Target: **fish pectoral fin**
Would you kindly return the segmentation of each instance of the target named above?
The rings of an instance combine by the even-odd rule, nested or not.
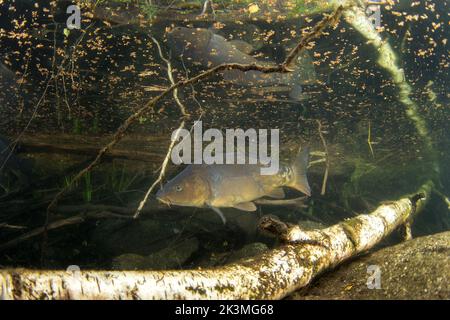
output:
[[[244,211],[248,211],[252,212],[257,210],[256,205],[252,202],[242,202],[244,203],[240,203],[233,206],[235,208]]]
[[[223,213],[219,208],[215,207],[210,207],[213,211],[217,213],[221,219],[224,225],[226,224],[226,219]]]
[[[265,196],[270,197],[276,199],[283,199],[285,198],[285,194],[283,189],[281,187],[273,190]]]

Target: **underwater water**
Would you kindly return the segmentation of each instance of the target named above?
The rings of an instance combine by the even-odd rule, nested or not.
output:
[[[269,215],[307,230],[322,229],[376,209],[381,204],[417,194],[424,184],[433,181],[425,206],[412,223],[413,238],[445,233],[447,257],[450,244],[450,185],[449,32],[449,1],[395,0],[361,9],[370,24],[354,25],[346,15],[307,42],[291,61],[290,54],[324,17],[335,10],[334,1],[244,1],[164,1],[118,0],[85,2],[9,0],[0,2],[0,267],[63,270],[75,265],[82,270],[174,270],[216,267],[257,256],[281,245],[278,239],[258,229],[260,218]],[[171,185],[166,184],[188,166],[175,164],[167,155],[173,133],[182,125],[189,132],[200,119],[204,131],[215,128],[225,136],[226,129],[279,131],[278,157],[287,174],[272,180],[255,176],[252,169],[234,170],[200,167],[200,173],[182,176]],[[279,65],[290,60],[289,72],[244,71],[225,69],[166,93],[171,85],[189,79],[221,64],[250,64],[268,68]],[[306,174],[311,196],[303,183],[293,181],[298,163],[296,155],[299,148],[310,150]],[[282,187],[286,198],[302,200],[248,205],[259,199],[276,200],[272,191]],[[400,243],[401,236],[395,232],[376,245],[374,251]],[[204,181],[211,177],[227,183],[223,194]],[[448,283],[433,298],[450,298]],[[133,219],[150,186],[154,185],[138,217]],[[174,195],[157,195],[158,190],[181,189]],[[422,277],[436,278],[435,270],[423,269]],[[443,268],[441,278],[450,275],[450,269]],[[293,297],[309,296],[307,290]],[[339,298],[330,292],[323,298]],[[408,297],[421,299],[420,292]],[[312,295],[322,298],[320,289]],[[199,141],[205,149],[209,141]],[[353,1],[358,6],[367,1]]]

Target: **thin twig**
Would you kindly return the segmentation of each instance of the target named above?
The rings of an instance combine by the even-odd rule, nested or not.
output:
[[[26,229],[26,227],[22,226],[15,225],[11,225],[6,223],[0,223],[0,228],[15,229]]]
[[[374,159],[374,153],[372,145],[371,134],[371,123],[369,119],[368,126],[368,135],[367,142],[372,156]]]
[[[180,125],[176,132],[175,136],[173,138],[169,147],[165,158],[162,165],[160,173],[158,177],[150,187],[147,191],[143,199],[140,203],[133,217],[137,218],[145,205],[151,193],[156,186],[157,184],[161,182],[165,174],[167,166],[168,165],[172,150],[174,146],[178,139],[178,138],[182,128],[183,130],[185,123],[184,119]]]
[[[52,19],[54,24],[53,37],[53,53],[51,71],[52,77],[54,81],[56,102],[56,106],[57,126],[61,125],[61,119],[60,100],[59,93],[58,80],[59,70],[58,72],[58,76],[55,71],[57,56],[57,39],[56,35],[58,30],[58,25],[55,20],[54,15]]]
[[[196,91],[193,85],[191,83],[190,87],[192,92],[192,98],[196,103],[200,109],[200,112],[203,113],[203,108],[202,106],[196,97]],[[185,65],[183,57],[183,54],[181,54],[180,57],[183,68],[185,72],[187,80],[189,77],[189,73]]]
[[[328,148],[326,142],[326,141],[323,135],[322,128],[322,124],[319,119],[318,121],[317,119],[318,127],[318,132],[323,145],[325,151],[326,167],[325,172],[323,178],[322,186],[321,190],[321,194],[322,196],[325,195],[327,182],[328,178],[329,170],[330,165]]]
[[[172,85],[176,84],[175,83],[173,76],[172,68],[171,63],[167,58],[165,58],[162,52],[161,47],[158,41],[153,37],[151,37],[152,41],[154,42],[158,49],[158,53],[159,53],[161,59],[166,63],[167,67],[167,71],[168,77]],[[178,94],[178,90],[179,89],[175,88],[172,93],[173,93],[173,97],[179,107],[181,112],[184,116],[188,116],[189,115],[186,111],[186,109],[179,99]]]
[[[213,1],[211,0],[205,0],[202,9],[202,11],[199,16],[201,16],[206,15],[208,7],[208,3],[209,4],[212,12],[212,14],[215,20],[216,16]]]

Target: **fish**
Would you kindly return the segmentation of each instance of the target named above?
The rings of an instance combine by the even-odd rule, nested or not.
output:
[[[243,47],[242,42],[236,42],[228,41],[223,37],[213,32],[212,30],[203,28],[196,28],[176,27],[167,34],[167,42],[173,54],[184,57],[193,64],[199,64],[206,68],[217,66],[226,63],[257,64],[265,66],[275,66],[274,62],[261,61],[246,53],[238,49]],[[265,73],[255,70],[245,72],[238,70],[227,70],[223,72],[223,78],[227,81],[238,85],[250,87],[265,87],[283,85],[291,87],[292,89],[289,96],[294,99],[301,97],[302,92],[301,85],[305,83],[310,83],[316,81],[315,74],[310,70],[313,68],[311,60],[306,59],[307,63],[297,63],[294,71],[289,73]]]
[[[170,205],[204,208],[211,208],[219,215],[225,224],[226,220],[220,208],[233,208],[249,212],[256,211],[255,201],[261,198],[266,197],[277,199],[283,199],[285,195],[283,187],[292,188],[310,196],[311,192],[306,173],[309,160],[309,148],[304,148],[299,151],[293,161],[287,164],[280,164],[277,174],[269,175],[261,175],[261,169],[262,165],[258,163],[254,164],[190,164],[181,172],[168,182],[157,192],[156,197],[160,202]]]

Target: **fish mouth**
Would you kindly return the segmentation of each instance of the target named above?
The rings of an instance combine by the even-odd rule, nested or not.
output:
[[[165,197],[161,194],[163,192],[159,191],[158,191],[156,195],[156,199],[162,203],[168,205],[170,208],[171,203],[169,199]]]

